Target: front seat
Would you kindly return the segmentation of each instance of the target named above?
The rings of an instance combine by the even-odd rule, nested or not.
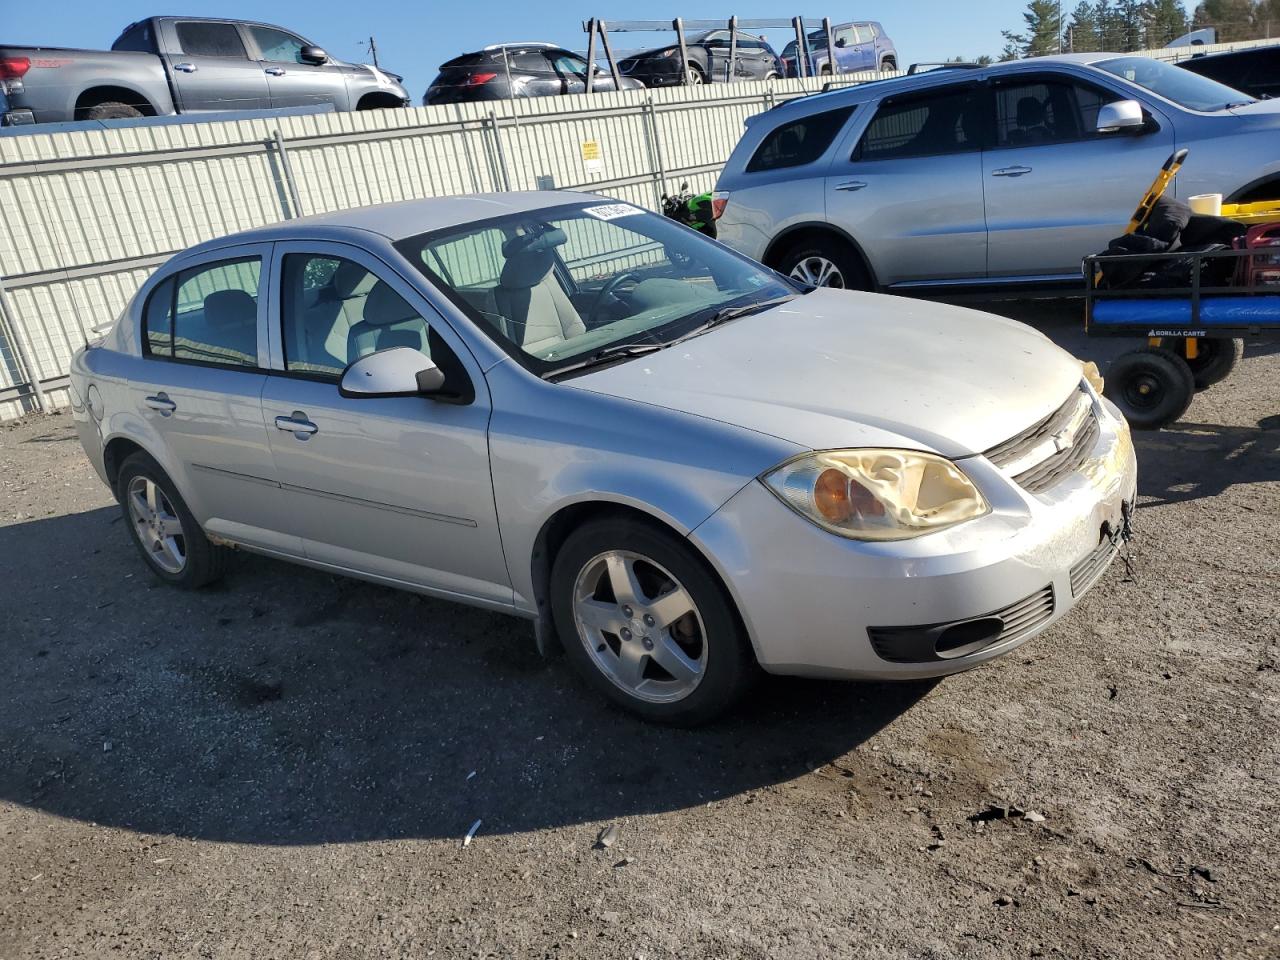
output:
[[[562,229],[554,228],[540,232],[513,237],[502,245],[505,259],[498,286],[494,290],[495,305],[504,322],[504,336],[530,353],[541,353],[586,332],[586,326],[554,274],[555,248],[566,243],[567,237]]]
[[[1043,143],[1052,139],[1049,129],[1045,126],[1045,106],[1039,99],[1033,96],[1025,96],[1018,100],[1016,108],[1016,118],[1017,128],[1009,133],[1009,142],[1023,145]]]
[[[427,323],[384,281],[378,281],[370,290],[364,304],[362,320],[352,326],[348,334],[348,362],[378,351],[396,347],[410,347],[430,356]]]
[[[257,364],[257,304],[255,298],[245,290],[229,289],[216,291],[207,295],[203,301],[203,315],[208,347],[214,352],[249,366]]]

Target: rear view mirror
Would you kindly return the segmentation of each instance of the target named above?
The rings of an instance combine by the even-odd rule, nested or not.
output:
[[[1107,134],[1121,132],[1137,132],[1146,126],[1141,104],[1133,100],[1122,100],[1100,106],[1095,127],[1098,133]]]
[[[304,63],[317,64],[323,64],[327,62],[328,58],[326,51],[318,46],[308,45],[301,48],[299,55],[301,59]]]
[[[351,363],[344,371],[339,386],[340,395],[350,398],[363,398],[429,395],[439,392],[445,386],[445,375],[432,361],[417,350],[407,347],[394,347],[367,355]]]

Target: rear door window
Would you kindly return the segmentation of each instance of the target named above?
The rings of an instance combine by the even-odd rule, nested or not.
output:
[[[975,87],[950,87],[921,95],[890,99],[883,102],[864,133],[853,155],[854,160],[868,161],[942,155],[975,151],[981,149],[985,124],[984,99]]]
[[[187,55],[243,59],[248,59],[247,53],[237,27],[231,23],[204,21],[186,21],[177,23],[175,27],[180,47]]]
[[[805,165],[814,162],[822,156],[845,125],[854,110],[853,106],[800,118],[784,123],[766,135],[747,165],[746,172],[754,172]]]

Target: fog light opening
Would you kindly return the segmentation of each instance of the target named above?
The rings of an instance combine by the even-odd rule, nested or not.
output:
[[[940,633],[935,644],[935,653],[940,658],[947,659],[965,656],[979,651],[995,642],[999,637],[1004,628],[1004,621],[998,617],[988,617],[953,625]]]

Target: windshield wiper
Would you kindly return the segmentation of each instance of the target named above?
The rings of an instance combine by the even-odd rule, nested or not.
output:
[[[633,357],[645,355],[662,349],[667,343],[648,342],[650,343],[627,343],[608,346],[594,352],[582,359],[570,364],[551,370],[544,375],[545,379],[557,379],[563,375],[593,367],[605,365]]]
[[[792,300],[797,295],[787,295],[742,305],[725,307],[718,310],[707,320],[674,340],[668,342],[665,346],[673,346],[706,332],[717,326],[741,317],[764,311]]]

